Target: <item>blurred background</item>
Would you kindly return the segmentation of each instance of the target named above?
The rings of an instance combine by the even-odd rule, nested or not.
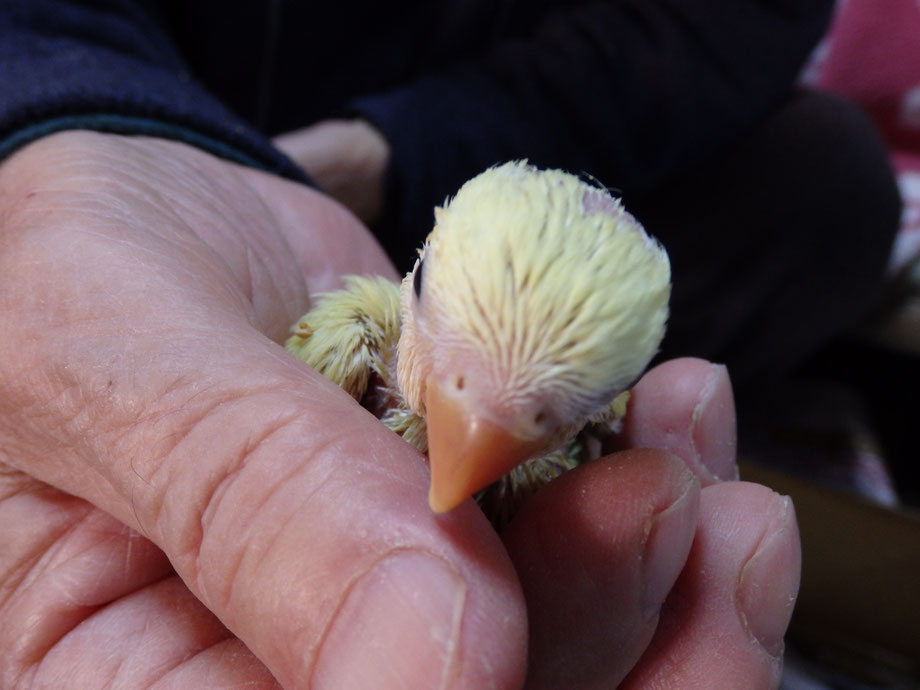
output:
[[[904,205],[883,294],[854,332],[826,347],[773,390],[741,418],[742,478],[761,482],[793,497],[802,532],[803,554],[802,589],[788,637],[787,667],[783,687],[789,690],[817,689],[920,688],[920,397],[920,83],[920,3],[916,0],[846,0],[838,2],[834,21],[801,77],[803,85],[836,93],[858,104],[877,126],[889,148]]]

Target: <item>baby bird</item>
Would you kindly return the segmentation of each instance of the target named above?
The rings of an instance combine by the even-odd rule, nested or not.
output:
[[[666,252],[608,192],[560,170],[539,170],[522,160],[492,167],[463,185],[454,198],[435,210],[435,225],[401,287],[380,278],[346,277],[346,289],[321,296],[316,306],[296,323],[286,348],[343,388],[420,451],[428,453],[431,472],[429,504],[436,513],[450,510],[474,493],[497,527],[505,524],[521,501],[548,481],[592,455],[592,437],[614,431],[625,410],[628,389],[656,354],[665,331],[670,293],[670,267]]]

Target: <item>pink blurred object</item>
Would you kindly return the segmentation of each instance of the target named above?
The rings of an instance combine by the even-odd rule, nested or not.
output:
[[[837,93],[859,104],[878,126],[889,146],[905,205],[902,227],[892,258],[892,273],[900,271],[920,256],[920,0],[839,0],[834,19],[826,36],[803,75],[803,80],[807,85]]]

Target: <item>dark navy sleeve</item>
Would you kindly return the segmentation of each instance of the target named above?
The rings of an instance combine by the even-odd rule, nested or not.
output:
[[[587,172],[627,195],[643,194],[699,161],[726,149],[789,95],[797,74],[829,20],[833,0],[612,0],[562,7],[544,12],[537,22],[510,16],[506,28],[481,56],[451,65],[400,88],[354,102],[354,109],[373,124],[391,141],[393,156],[388,178],[389,202],[385,224],[388,244],[404,244],[404,252],[431,228],[431,204],[440,203],[466,179],[494,163],[513,158],[527,158],[540,165]],[[529,3],[514,4],[524,12]]]
[[[0,159],[40,136],[67,129],[89,129],[115,133],[151,135],[183,141],[220,157],[301,180],[305,179],[301,170],[270,145],[269,141],[228,110],[190,77],[185,65],[158,24],[154,11],[140,0],[4,0],[0,5]]]

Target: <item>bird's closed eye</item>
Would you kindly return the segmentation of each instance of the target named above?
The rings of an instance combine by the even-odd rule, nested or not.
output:
[[[421,293],[423,277],[423,272],[424,260],[420,259],[414,273],[413,280],[413,287],[417,298],[421,299]]]

